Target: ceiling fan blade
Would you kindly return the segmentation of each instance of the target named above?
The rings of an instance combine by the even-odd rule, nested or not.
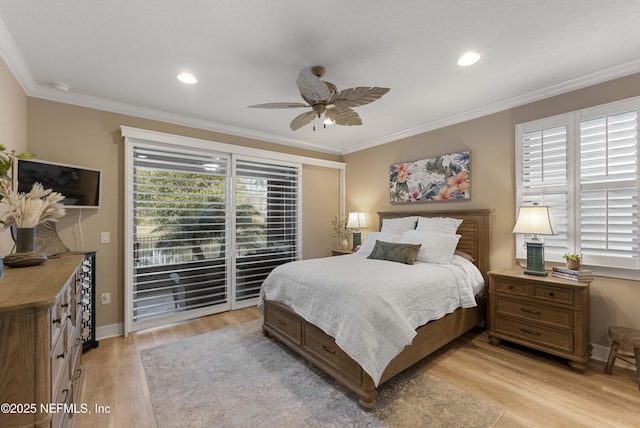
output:
[[[354,107],[365,105],[377,100],[387,93],[391,88],[369,87],[356,87],[343,90],[338,93],[331,102],[337,106]]]
[[[362,125],[362,121],[357,112],[348,107],[342,106],[336,106],[326,110],[325,115],[326,118],[332,121],[336,124],[346,126],[351,126]]]
[[[268,103],[253,105],[249,106],[249,108],[267,108],[274,109],[291,108],[310,107],[310,105],[302,103],[294,102],[279,102],[275,103]]]
[[[331,91],[330,87],[315,74],[311,70],[311,68],[304,68],[299,74],[296,81],[298,87],[302,98],[310,104],[314,104],[321,101],[327,101],[335,94]]]
[[[302,114],[298,116],[291,122],[290,127],[292,131],[296,131],[296,130],[309,123],[316,117],[316,113],[314,111],[310,111]]]

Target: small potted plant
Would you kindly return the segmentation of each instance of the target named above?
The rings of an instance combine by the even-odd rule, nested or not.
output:
[[[563,258],[565,259],[566,263],[566,267],[569,269],[575,270],[579,270],[580,266],[580,256],[576,254],[564,254]]]

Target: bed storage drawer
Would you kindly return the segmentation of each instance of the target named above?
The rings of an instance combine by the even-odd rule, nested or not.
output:
[[[359,365],[338,346],[332,338],[328,336],[321,330],[308,324],[304,328],[304,338],[303,347],[312,353],[317,355],[323,360],[327,362],[343,375],[348,378],[357,383],[361,383],[361,370]]]
[[[287,336],[288,339],[299,345],[302,343],[302,322],[301,320],[283,312],[275,308],[274,305],[265,305],[265,323],[272,326],[283,334]]]

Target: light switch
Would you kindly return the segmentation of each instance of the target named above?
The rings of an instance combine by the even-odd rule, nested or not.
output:
[[[101,232],[100,241],[102,244],[106,244],[110,243],[110,232]]]

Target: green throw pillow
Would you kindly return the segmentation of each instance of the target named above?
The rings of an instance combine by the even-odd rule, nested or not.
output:
[[[403,263],[406,264],[413,265],[422,244],[411,244],[391,243],[377,240],[371,254],[366,258],[384,260]]]

